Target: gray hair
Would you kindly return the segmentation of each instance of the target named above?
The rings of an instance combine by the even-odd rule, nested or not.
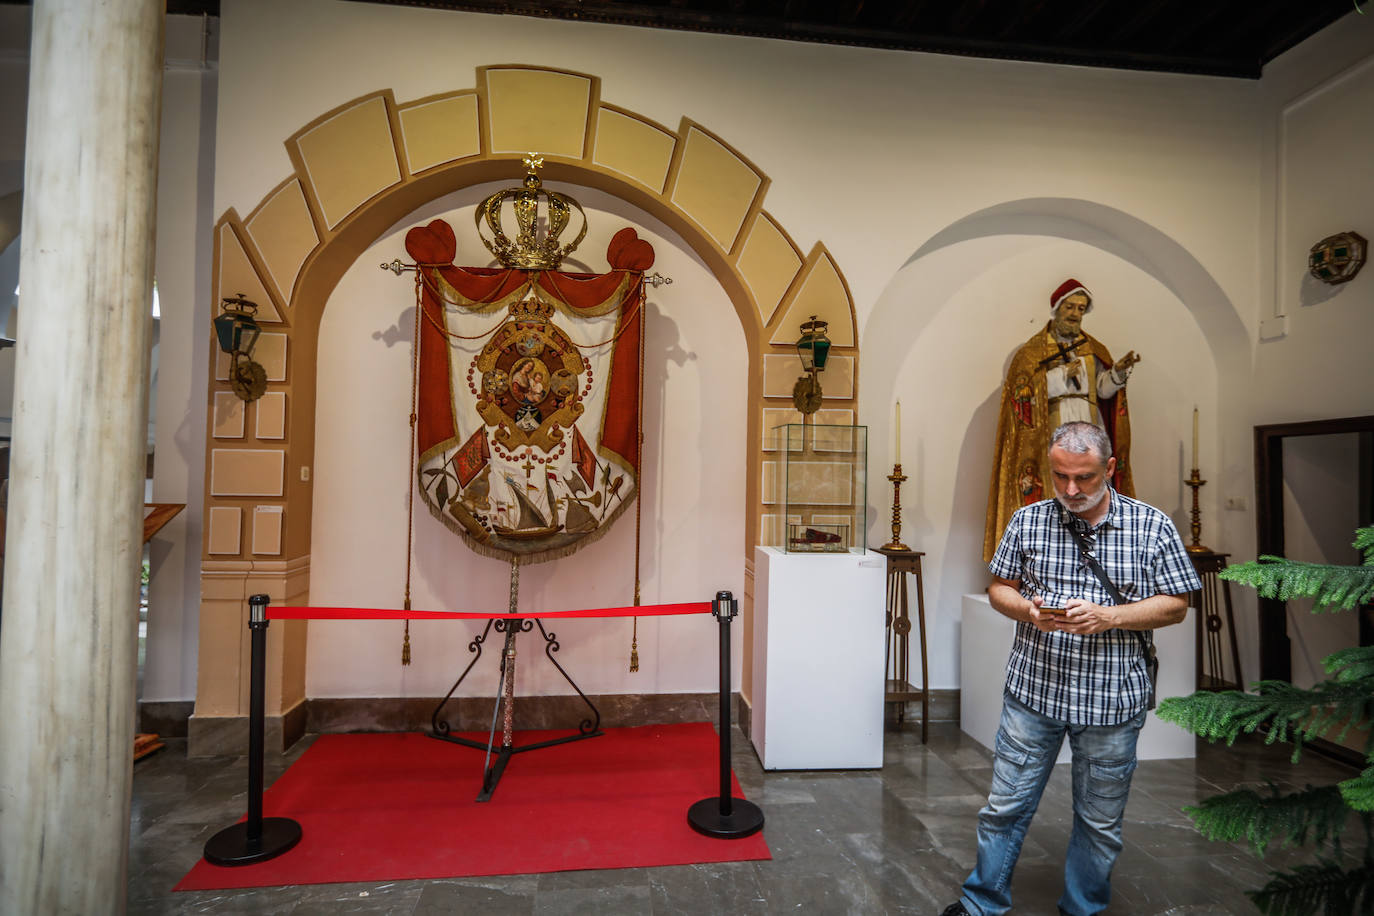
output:
[[[1104,467],[1112,456],[1112,445],[1106,433],[1100,426],[1087,422],[1075,421],[1060,425],[1053,433],[1048,448],[1060,447],[1066,451],[1079,454],[1092,452],[1097,455]]]

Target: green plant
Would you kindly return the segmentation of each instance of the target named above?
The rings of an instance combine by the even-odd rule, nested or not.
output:
[[[1275,842],[1282,847],[1311,845],[1331,855],[1318,855],[1315,863],[1272,872],[1268,884],[1247,894],[1262,912],[1274,916],[1326,913],[1331,916],[1374,912],[1374,733],[1372,729],[1364,747],[1365,768],[1359,775],[1339,783],[1284,793],[1272,787],[1266,794],[1246,789],[1214,796],[1185,809],[1203,835],[1213,840],[1247,842],[1259,857]],[[1374,646],[1342,648],[1322,661],[1329,678],[1305,690],[1281,680],[1260,681],[1253,692],[1202,692],[1161,701],[1157,714],[1205,738],[1233,743],[1240,735],[1264,731],[1266,743],[1288,742],[1293,745],[1292,760],[1299,760],[1305,741],[1330,734],[1343,741],[1352,729],[1374,723]],[[1374,600],[1374,527],[1358,529],[1354,545],[1364,556],[1359,567],[1306,563],[1270,556],[1223,570],[1221,577],[1253,587],[1265,598],[1314,598],[1314,612],[1350,610]],[[1352,857],[1341,845],[1341,836],[1353,814],[1365,831],[1364,852]]]

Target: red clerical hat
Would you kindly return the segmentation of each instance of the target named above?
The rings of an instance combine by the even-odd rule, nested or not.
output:
[[[1071,295],[1080,292],[1089,297],[1089,311],[1091,307],[1091,293],[1080,282],[1073,278],[1069,278],[1057,287],[1051,295],[1050,300],[1052,312],[1063,300]]]

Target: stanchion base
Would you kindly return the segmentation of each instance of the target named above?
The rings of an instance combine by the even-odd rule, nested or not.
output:
[[[271,859],[287,851],[296,845],[302,837],[302,827],[295,821],[288,818],[262,818],[261,835],[255,840],[249,840],[246,822],[235,824],[218,832],[208,840],[204,848],[204,858],[212,864],[222,866],[236,866],[250,864]]]
[[[703,835],[723,839],[733,839],[747,837],[759,831],[764,826],[764,814],[758,806],[747,800],[739,798],[731,798],[731,814],[721,814],[721,797],[715,796],[694,803],[689,809],[687,818],[691,827]]]

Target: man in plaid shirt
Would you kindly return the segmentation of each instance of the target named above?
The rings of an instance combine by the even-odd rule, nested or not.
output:
[[[1011,907],[1010,879],[1025,836],[1066,733],[1071,743],[1074,821],[1065,864],[1065,890],[1058,904],[1061,914],[1084,916],[1105,910],[1110,898],[1110,873],[1121,848],[1122,822],[1131,778],[1136,766],[1136,740],[1145,719],[1152,684],[1142,644],[1151,642],[1151,630],[1183,621],[1189,593],[1201,587],[1175,526],[1162,511],[1115,492],[1108,483],[1116,465],[1106,433],[1094,424],[1078,422],[1061,425],[1052,436],[1048,456],[1057,498],[1023,507],[1012,516],[990,565],[993,580],[987,591],[993,608],[1017,622],[996,743],[992,789],[978,820],[978,859],[959,900],[944,911],[944,916],[1005,914]],[[1074,526],[1126,602],[1119,607],[1087,563],[1066,525]]]

